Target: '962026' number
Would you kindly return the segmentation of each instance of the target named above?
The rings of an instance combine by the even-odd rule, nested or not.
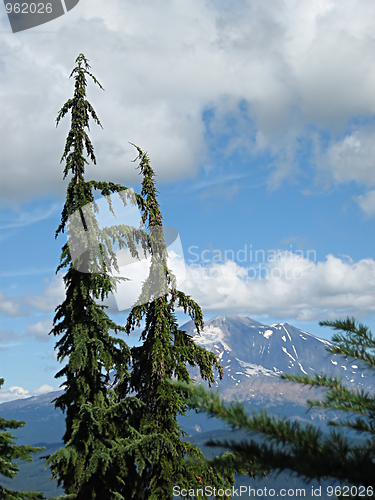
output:
[[[372,486],[365,487],[365,486],[336,486],[337,487],[327,486],[327,496],[341,496],[346,497],[353,496],[351,497],[360,496],[373,496],[374,492]]]
[[[38,14],[51,13],[52,11],[52,3],[43,4],[45,3],[37,3],[39,4],[33,3],[29,4],[25,3],[19,4],[21,3],[15,3],[14,5],[7,3],[5,7],[8,14],[13,13],[19,13],[23,14],[27,13],[40,13]]]

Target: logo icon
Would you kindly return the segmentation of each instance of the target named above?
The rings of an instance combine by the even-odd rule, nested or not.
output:
[[[25,0],[4,0],[4,3],[13,34],[14,33],[20,32],[51,21],[63,15],[75,7],[79,2],[79,0]]]
[[[182,246],[178,231],[171,227],[158,227],[147,234],[141,226],[141,214],[138,208],[133,190],[127,189],[107,197],[102,197],[93,204],[86,205],[69,216],[67,229],[69,250],[74,268],[80,272],[92,274],[97,273],[105,273],[114,278],[126,278],[116,283],[116,288],[113,292],[119,312],[131,308],[135,303],[139,303],[143,284],[149,276],[152,262],[152,254],[149,246],[164,240],[162,247],[166,249],[167,255],[167,266],[174,275],[179,285],[186,279],[186,271]],[[158,271],[153,277],[150,292],[141,294],[143,302],[165,295],[168,285],[165,274]],[[126,245],[118,245],[116,239],[119,234]],[[117,270],[114,264],[113,255],[117,263]]]

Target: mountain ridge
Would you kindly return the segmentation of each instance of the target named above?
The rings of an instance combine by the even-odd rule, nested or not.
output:
[[[372,390],[373,386],[372,382],[357,362],[353,362],[341,355],[331,354],[326,349],[334,344],[326,340],[315,336],[286,323],[277,323],[266,325],[247,317],[237,316],[218,316],[206,322],[202,335],[197,335],[193,322],[186,323],[183,328],[187,333],[191,335],[196,343],[214,352],[219,359],[224,369],[224,378],[217,386],[225,399],[241,395],[246,399],[254,398],[257,391],[277,402],[284,398],[302,404],[313,395],[323,394],[321,389],[317,390],[280,379],[280,373],[288,373],[314,376],[323,373],[341,378],[348,387],[356,387],[366,390]],[[194,374],[196,381],[200,380],[196,369]],[[279,398],[280,392],[283,398]]]
[[[301,384],[286,381],[280,378],[280,373],[296,373],[313,375],[322,372],[334,376],[342,376],[346,385],[367,390],[373,389],[368,378],[358,365],[338,355],[329,355],[325,349],[332,344],[328,341],[315,336],[286,323],[275,323],[268,326],[244,316],[218,316],[205,322],[205,327],[201,335],[197,335],[193,321],[186,323],[181,328],[194,338],[196,343],[207,348],[215,353],[223,366],[224,376],[216,385],[224,400],[242,399],[251,409],[269,408],[282,416],[286,411],[286,416],[306,421],[326,422],[328,418],[323,410],[312,410],[306,415],[306,399],[318,399],[323,396],[324,390],[307,387]],[[65,430],[65,416],[59,409],[55,409],[52,400],[62,394],[63,390],[6,402],[0,404],[0,415],[4,418],[12,418],[26,421],[26,426],[17,430],[20,444],[44,441],[54,443],[60,440]],[[180,424],[191,434],[220,427],[220,422],[210,421],[204,416],[189,412],[190,418],[180,417]],[[197,369],[190,368],[191,376],[199,383],[200,379]],[[26,440],[32,436],[32,442]]]

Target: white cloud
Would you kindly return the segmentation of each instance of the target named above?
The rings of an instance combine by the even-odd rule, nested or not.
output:
[[[135,142],[148,151],[160,180],[193,175],[208,159],[201,112],[208,107],[217,107],[217,129],[224,127],[222,118],[228,111],[236,113],[235,107],[242,98],[249,103],[250,122],[245,120],[239,125],[237,142],[231,142],[228,147],[246,147],[251,153],[268,147],[275,157],[274,172],[269,184],[276,186],[286,177],[293,175],[298,168],[295,159],[299,138],[306,136],[306,128],[312,124],[332,132],[342,132],[352,116],[375,113],[374,85],[375,81],[373,30],[375,4],[367,0],[304,1],[270,0],[266,2],[243,1],[230,3],[194,0],[182,3],[176,0],[138,3],[127,0],[113,0],[109,8],[104,8],[101,0],[81,3],[69,13],[38,30],[57,30],[55,33],[3,37],[0,49],[0,66],[5,77],[0,84],[0,130],[2,142],[0,194],[4,202],[12,203],[33,199],[52,192],[63,193],[67,183],[62,182],[62,167],[59,163],[70,122],[67,116],[56,131],[54,123],[58,111],[73,92],[73,81],[68,79],[78,53],[83,52],[89,59],[94,73],[106,89],[104,93],[89,81],[88,96],[104,126],[104,131],[92,124],[91,136],[98,158],[98,165],[87,169],[87,178],[105,178],[126,184],[139,178],[131,160],[137,155],[127,141]],[[363,158],[370,155],[370,142],[365,142]]]
[[[375,260],[369,258],[354,262],[347,256],[338,257],[329,254],[324,261],[308,260],[315,257],[296,252],[283,251],[283,252],[258,257],[255,262],[255,254],[246,262],[241,254],[242,266],[231,260],[221,263],[215,262],[212,254],[205,254],[204,258],[209,261],[205,266],[185,263],[185,270],[180,269],[182,262],[175,262],[177,276],[187,276],[183,282],[179,281],[177,287],[193,297],[204,310],[224,311],[229,314],[245,313],[251,316],[265,316],[294,319],[300,321],[317,321],[323,317],[331,317],[335,318],[339,315],[353,315],[360,318],[375,313],[374,296],[375,290]],[[43,311],[52,311],[65,298],[61,280],[50,283],[40,296],[33,297],[33,305]],[[113,294],[104,303],[110,307],[110,313],[118,313],[122,294],[126,293],[126,299],[130,296],[136,297],[137,282],[128,281],[120,291],[115,303]],[[51,326],[51,319],[28,325],[27,329],[30,334],[47,340]]]
[[[26,326],[26,335],[29,336],[35,337],[39,340],[45,341],[49,340],[50,336],[48,334],[51,330],[53,326],[50,318],[45,320],[39,321],[35,323],[28,323]],[[57,303],[55,307],[58,305]]]
[[[8,388],[0,388],[0,403],[11,401],[19,399],[23,399],[54,391],[53,387],[47,384],[44,384],[38,389],[31,391],[25,389],[19,386],[12,386]]]
[[[21,307],[18,299],[12,299],[8,297],[1,291],[0,292],[0,311],[6,314],[14,317],[23,315],[23,312],[21,311]]]
[[[31,225],[48,218],[57,211],[58,205],[53,203],[50,207],[36,208],[32,210],[23,211],[21,210],[17,211],[17,217],[13,217],[6,219],[4,218],[0,219],[0,230],[15,228],[23,227]]]
[[[49,281],[47,286],[40,295],[25,295],[9,298],[4,292],[0,290],[0,312],[13,317],[22,317],[30,315],[30,306],[42,312],[53,312],[57,306],[65,299],[65,288],[62,276],[53,276]],[[40,336],[43,328],[47,328],[50,320],[38,321],[33,325],[29,324],[26,326],[29,332]],[[25,271],[18,273],[4,273],[4,276],[38,274],[38,270],[30,270],[30,272]]]
[[[327,180],[337,183],[345,183],[353,181],[369,186],[375,186],[375,131],[373,127],[369,128],[359,127],[358,129],[346,135],[341,139],[336,141],[332,141],[323,152],[319,143],[316,143],[316,160],[320,170],[319,175]]]
[[[35,295],[27,297],[27,301],[30,305],[34,307],[39,311],[43,312],[47,312],[54,311],[56,307],[62,303],[65,297],[65,287],[62,276],[53,276],[48,285],[43,291],[40,295]]]
[[[355,199],[360,207],[364,212],[367,216],[375,216],[375,190],[372,190],[367,192],[363,195],[361,195],[355,198]]]
[[[51,385],[45,384],[38,389],[34,391],[33,390],[33,394],[37,395],[46,393],[54,391],[54,389]]]
[[[39,268],[21,269],[17,270],[7,271],[0,272],[0,277],[9,277],[22,276],[26,276],[42,274],[46,274],[54,271],[56,269],[52,268],[45,268],[37,267]]]
[[[231,313],[244,313],[254,316],[266,315],[281,318],[293,318],[300,321],[315,321],[324,317],[335,317],[341,314],[361,317],[375,313],[375,307],[373,298],[375,290],[375,261],[371,259],[363,259],[356,263],[346,258],[339,258],[329,254],[324,262],[314,262],[297,254],[286,252],[284,256],[273,262],[255,262],[247,269],[230,260],[222,264],[212,262],[207,266],[188,266],[187,278],[181,286],[183,290],[199,303],[204,310],[219,310]],[[261,271],[261,280],[258,276]]]
[[[23,387],[15,386],[11,386],[11,387],[7,389],[3,389],[3,387],[0,391],[0,400],[1,402],[30,397],[31,395],[29,391],[22,388]]]

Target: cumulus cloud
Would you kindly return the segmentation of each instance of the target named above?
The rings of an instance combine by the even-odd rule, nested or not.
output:
[[[47,384],[45,384],[35,390],[30,391],[23,388],[19,386],[12,386],[8,388],[1,388],[0,393],[0,403],[11,401],[19,399],[23,399],[54,391],[53,387]]]
[[[33,394],[36,395],[47,393],[53,391],[54,389],[51,385],[45,384],[40,387],[40,388],[33,391]]]
[[[201,254],[203,259],[184,263],[180,257],[173,259],[174,271],[178,279],[178,287],[196,300],[204,310],[223,311],[230,314],[245,313],[251,316],[266,316],[294,319],[300,321],[316,321],[324,317],[335,318],[339,315],[353,315],[357,317],[364,317],[375,313],[374,296],[375,290],[375,260],[369,258],[355,262],[348,256],[339,257],[329,254],[324,261],[317,261],[315,255],[294,251],[278,251],[245,257],[238,254],[238,263],[230,259],[231,255],[220,262],[210,253]],[[115,296],[111,293],[105,303],[110,307],[110,313],[117,313],[125,310],[124,302],[129,307],[135,301],[140,290],[138,280],[124,282]],[[34,306],[40,310],[52,312],[64,297],[62,281],[52,281],[41,294],[32,299]],[[50,318],[27,326],[27,334],[46,341],[52,325]]]
[[[234,111],[239,117],[238,104],[243,101],[248,104],[248,119],[240,122],[236,138],[227,148],[246,148],[251,153],[269,150],[274,159],[270,185],[276,187],[286,177],[294,176],[299,167],[296,158],[300,139],[307,136],[306,129],[312,125],[333,134],[343,131],[352,117],[375,113],[374,80],[375,82],[373,31],[375,4],[366,0],[336,0],[315,2],[276,0],[264,2],[245,1],[226,3],[201,0],[139,3],[126,0],[113,0],[109,9],[98,0],[80,5],[45,28],[57,33],[40,33],[36,36],[4,37],[0,49],[0,67],[5,76],[0,83],[1,108],[0,127],[2,142],[0,194],[4,202],[26,201],[53,192],[63,194],[62,167],[59,163],[70,121],[67,117],[56,132],[54,124],[58,111],[66,100],[72,96],[73,82],[67,78],[80,51],[90,59],[94,73],[105,88],[105,93],[89,82],[88,96],[104,126],[104,131],[93,124],[91,134],[98,158],[98,165],[88,167],[88,178],[102,178],[105,166],[105,177],[126,184],[139,178],[131,160],[137,155],[127,141],[135,142],[148,151],[161,180],[190,176],[209,160],[202,113],[209,108],[216,110],[216,130],[225,129],[225,117]],[[370,142],[362,140],[362,160],[370,156]],[[340,143],[331,152],[332,159],[341,162]],[[333,176],[339,182],[346,177],[344,172],[333,171]],[[341,146],[357,154],[350,140]],[[356,180],[368,175],[360,172]]]
[[[355,199],[360,207],[367,216],[372,217],[370,216],[375,216],[375,190],[371,190],[362,195],[355,197]]]
[[[50,318],[45,320],[39,321],[35,323],[28,323],[26,326],[26,336],[30,336],[34,337],[39,340],[46,341],[50,338],[48,334],[51,330],[53,326]]]
[[[316,161],[319,166],[319,176],[332,181],[337,184],[350,182],[352,181],[369,186],[375,186],[375,130],[373,127],[369,128],[359,127],[358,129],[346,135],[340,140],[330,142],[327,148],[322,148],[319,144],[316,150]],[[366,211],[365,206],[360,205]]]
[[[15,340],[15,339],[19,340],[21,338],[21,334],[17,332],[10,330],[0,330],[0,348],[9,347],[15,345],[19,345],[19,342],[14,343],[10,342]]]
[[[40,295],[33,295],[26,298],[27,302],[33,307],[42,312],[49,312],[54,311],[57,306],[62,303],[65,297],[65,286],[63,281],[62,276],[54,276],[50,281],[47,286]],[[44,322],[40,322],[36,324],[42,323],[38,327],[34,325],[34,329],[39,330],[44,327]]]
[[[181,285],[182,289],[196,300],[204,310],[219,310],[231,313],[244,313],[254,316],[266,315],[281,318],[293,318],[300,321],[315,321],[324,317],[336,317],[341,314],[361,317],[373,314],[375,310],[373,298],[375,290],[375,261],[371,259],[363,259],[356,263],[347,258],[328,255],[325,261],[317,262],[308,259],[297,253],[283,252],[274,260],[254,263],[246,268],[230,260],[223,263],[210,262],[207,266],[197,265],[187,267],[187,278]]]
[[[16,297],[15,299],[7,297],[0,289],[0,311],[6,314],[14,317],[19,316],[25,314],[23,313],[25,312],[21,311],[21,306],[20,302]]]
[[[65,287],[61,276],[54,276],[49,281],[47,286],[40,295],[25,295],[13,297],[7,296],[4,292],[0,290],[0,312],[12,317],[23,317],[31,315],[30,309],[34,307],[37,311],[44,312],[53,312],[57,306],[65,299]],[[48,324],[51,324],[51,320],[44,320],[33,324],[29,323],[27,326],[28,333],[38,336],[42,334],[43,329],[48,329]],[[34,274],[38,272],[36,269],[35,272],[30,272],[30,274]],[[29,274],[20,272],[20,274]]]

